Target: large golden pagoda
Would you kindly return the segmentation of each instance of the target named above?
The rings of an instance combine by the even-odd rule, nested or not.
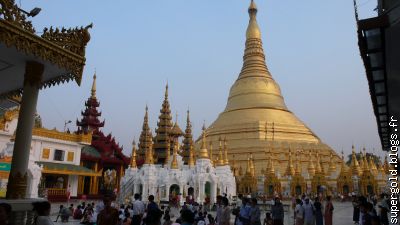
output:
[[[328,172],[332,153],[332,160],[337,163],[341,162],[340,158],[330,147],[325,144],[299,119],[289,110],[284,101],[279,85],[273,78],[266,64],[262,43],[260,30],[256,20],[257,8],[255,3],[252,0],[248,11],[250,18],[246,33],[246,39],[242,69],[237,79],[231,88],[227,104],[225,109],[211,125],[206,129],[207,139],[211,142],[217,143],[220,136],[225,137],[229,145],[229,161],[235,153],[236,167],[246,168],[247,156],[251,153],[254,157],[255,168],[256,176],[262,175],[261,171],[267,161],[265,152],[266,146],[272,146],[273,151],[271,151],[272,158],[277,159],[274,163],[275,169],[282,177],[285,173],[285,169],[288,165],[289,156],[288,152],[289,146],[292,150],[301,152],[305,155],[309,150],[318,151],[320,159],[322,165],[327,167],[322,169]],[[300,161],[300,171],[305,171],[308,167],[308,161]],[[195,146],[199,146],[198,140]],[[300,158],[308,158],[305,156]]]

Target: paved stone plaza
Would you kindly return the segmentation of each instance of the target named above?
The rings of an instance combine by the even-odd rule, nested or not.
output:
[[[334,202],[334,207],[335,207],[333,219],[333,224],[336,225],[351,225],[353,224],[352,220],[352,216],[353,210],[351,202],[343,202],[345,203],[338,202]],[[288,213],[285,213],[285,225],[290,225],[294,224],[293,221],[293,216],[291,211],[290,216],[289,217]],[[52,220],[55,221],[58,209],[60,204],[52,204]],[[80,224],[79,221],[74,220],[70,220],[71,221],[67,223],[63,223],[59,222],[54,224],[72,225],[75,225]],[[177,218],[178,214],[178,210],[172,210],[173,217],[172,219],[173,221]],[[79,202],[70,202],[73,203],[75,207]],[[262,218],[262,220],[266,213],[262,213],[264,214]],[[234,218],[232,215],[232,221]],[[214,215],[213,211],[211,214],[213,214]],[[66,205],[68,204],[64,204],[62,205]],[[232,222],[233,225],[233,221]]]

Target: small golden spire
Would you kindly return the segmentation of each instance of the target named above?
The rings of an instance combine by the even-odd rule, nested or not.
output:
[[[371,154],[369,157],[369,167],[374,176],[378,175],[378,170]]]
[[[225,165],[224,162],[223,154],[222,149],[222,140],[220,136],[219,139],[219,152],[218,157],[217,166],[223,166]]]
[[[251,177],[251,165],[250,158],[249,156],[247,162],[246,175],[250,175]]]
[[[198,156],[200,157],[198,158],[207,159],[209,158],[208,151],[206,145],[206,136],[205,125],[203,125],[202,138],[202,142],[200,150]]]
[[[255,175],[255,170],[254,159],[252,153],[250,153],[250,169],[252,177],[256,176]]]
[[[179,143],[176,143],[173,149],[173,156],[171,164],[171,167],[169,168],[174,169],[178,169],[178,160],[177,162],[178,149]]]
[[[314,176],[316,171],[314,163],[312,159],[312,152],[310,148],[309,153],[309,160],[308,172],[310,176],[310,177]]]
[[[333,154],[331,152],[330,157],[329,173],[331,174],[336,172],[336,163],[333,158]]]
[[[193,150],[193,146],[191,144],[189,154],[189,158],[188,162],[189,168],[191,168],[195,166],[195,163]]]
[[[351,164],[352,174],[354,175],[361,176],[361,171],[356,155],[354,148],[354,144],[352,147],[352,160]]]
[[[287,167],[284,175],[287,176],[293,176],[295,173],[294,166],[293,168],[292,158],[291,149],[289,146],[289,154],[288,165]]]
[[[94,98],[95,100],[96,96],[96,79],[97,75],[96,77],[96,71],[95,74],[93,76],[93,81],[91,91],[91,98]]]
[[[137,168],[136,159],[136,144],[134,140],[133,139],[132,146],[133,144],[132,152],[131,161],[130,165],[131,163],[131,168]]]
[[[224,141],[224,165],[229,165],[228,154],[227,141],[225,136]]]
[[[269,155],[269,164],[268,162],[269,171],[268,169],[269,174],[275,174],[274,165],[272,157],[272,154],[270,150]],[[270,147],[272,148],[272,152],[274,152],[273,149],[273,145]]]
[[[151,165],[154,164],[153,151],[153,144],[151,140],[149,143],[149,148],[147,152],[146,150],[146,156],[145,163],[143,164],[147,164]]]

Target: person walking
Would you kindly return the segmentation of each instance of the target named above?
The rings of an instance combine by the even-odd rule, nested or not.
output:
[[[332,225],[333,223],[332,224],[333,217],[333,213],[334,207],[331,201],[331,196],[327,196],[326,200],[327,200],[325,207],[325,211],[324,215],[325,219],[325,225]]]
[[[283,225],[284,217],[284,210],[283,205],[280,201],[280,198],[278,197],[275,198],[275,203],[271,208],[271,210],[273,222],[274,225]]]
[[[389,209],[389,205],[388,205],[386,196],[383,192],[380,196],[380,202],[378,204],[379,211],[379,215],[380,221],[382,225],[387,225],[389,224],[388,215]]]
[[[104,209],[100,211],[100,212],[97,216],[97,225],[117,225],[119,221],[119,214],[118,210],[112,207],[111,206],[112,201],[111,196],[106,195],[103,199],[104,207]]]
[[[257,200],[256,198],[252,198],[251,201],[250,219],[250,225],[261,225],[261,211],[257,204]]]
[[[310,203],[310,199],[308,198],[306,198],[304,204],[303,203],[304,215],[304,225],[313,225],[315,224],[315,220],[314,216],[315,212],[314,206]]]
[[[249,204],[248,203],[249,199],[244,197],[242,199],[242,206],[241,206],[238,214],[235,221],[235,225],[249,225],[250,221],[250,214],[251,208]],[[218,224],[217,222],[216,224]]]
[[[354,224],[358,224],[360,220],[359,215],[360,217],[360,210],[359,205],[360,205],[358,200],[355,194],[353,194],[352,197],[353,213],[353,220]]]
[[[131,224],[134,225],[140,225],[142,219],[144,214],[145,209],[145,205],[144,204],[140,199],[140,194],[136,193],[135,192],[134,198],[135,200],[132,205],[132,219]]]
[[[295,225],[303,225],[304,223],[304,209],[302,205],[302,201],[300,199],[296,199],[295,213]]]
[[[323,205],[320,203],[319,198],[315,198],[314,206],[315,212],[315,217],[316,225],[323,225],[323,212],[322,214],[323,210]]]
[[[217,225],[230,225],[230,217],[231,211],[229,207],[229,202],[228,198],[224,197],[222,199],[222,207],[220,217],[219,224]]]

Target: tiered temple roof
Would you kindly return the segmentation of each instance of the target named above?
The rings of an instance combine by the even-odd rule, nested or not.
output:
[[[154,148],[157,159],[156,163],[159,164],[163,164],[165,160],[167,151],[171,154],[173,149],[174,143],[171,143],[170,147],[171,148],[167,150],[167,138],[169,137],[171,130],[173,126],[171,113],[170,106],[168,98],[168,83],[166,86],[165,95],[161,110],[160,111],[159,121],[157,123],[156,135],[154,138]]]
[[[186,165],[188,162],[190,151],[190,150],[193,146],[192,126],[191,123],[189,113],[189,109],[187,112],[187,114],[186,127],[184,136],[183,145],[183,150],[182,154],[184,162],[185,162]]]
[[[146,153],[149,149],[151,145],[152,139],[152,133],[148,123],[148,107],[146,106],[145,110],[145,114],[143,122],[142,129],[139,139],[139,143],[138,152],[139,158],[138,156],[137,162],[138,166],[141,166],[144,162],[146,154]]]

